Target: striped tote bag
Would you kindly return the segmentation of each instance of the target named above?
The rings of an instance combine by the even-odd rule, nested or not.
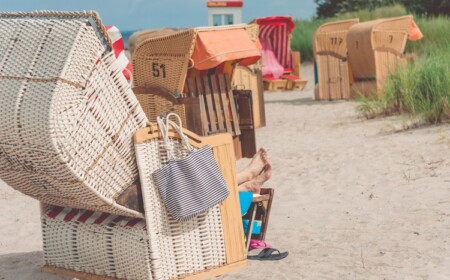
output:
[[[153,173],[154,182],[157,187],[161,197],[170,215],[178,221],[186,221],[205,211],[226,199],[229,194],[228,188],[210,147],[206,146],[196,150],[190,145],[187,136],[183,134],[180,116],[171,113],[166,116],[165,121],[160,116],[156,119],[163,138],[164,147],[166,151],[169,162],[164,166]],[[175,131],[179,134],[183,145],[189,151],[186,157],[175,159],[174,154],[173,147],[170,143],[168,135],[169,126],[173,127]],[[170,120],[171,115],[177,118],[179,124]]]

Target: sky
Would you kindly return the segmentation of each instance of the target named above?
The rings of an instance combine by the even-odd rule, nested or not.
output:
[[[99,13],[102,20],[105,25],[115,25],[121,30],[130,30],[147,29],[167,27],[173,27],[177,28],[186,27],[207,26],[207,15],[206,0],[162,0],[158,1],[152,0],[0,0],[0,11],[22,11],[45,10],[75,11],[86,10],[95,10]],[[314,0],[244,0],[243,15],[243,23],[250,22],[253,18],[278,15],[290,16],[296,19],[309,19],[315,15],[316,7]]]

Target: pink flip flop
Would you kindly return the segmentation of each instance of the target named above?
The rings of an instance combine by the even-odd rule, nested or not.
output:
[[[263,240],[251,239],[250,241],[249,250],[256,249],[260,249],[271,248],[272,246],[268,244],[264,241]]]

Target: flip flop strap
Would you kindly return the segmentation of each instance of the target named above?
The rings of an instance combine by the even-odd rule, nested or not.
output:
[[[259,253],[261,254],[262,253],[264,254],[260,257],[266,258],[272,256],[274,252],[277,252],[277,255],[281,255],[281,253],[278,249],[272,248],[267,248],[263,250]]]

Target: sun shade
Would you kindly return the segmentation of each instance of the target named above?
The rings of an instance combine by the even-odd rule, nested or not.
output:
[[[224,30],[214,30],[200,31],[197,36],[193,53],[191,57],[193,61],[193,68],[200,70],[205,70],[215,67],[223,62],[233,60],[237,60],[240,65],[249,65],[254,63],[259,60],[261,54],[254,42],[251,41],[244,29],[228,29]]]

